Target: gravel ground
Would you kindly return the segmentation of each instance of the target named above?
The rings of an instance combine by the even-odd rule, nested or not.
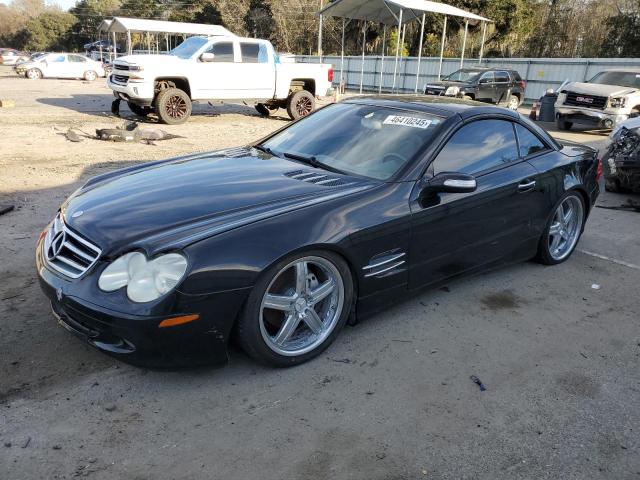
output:
[[[0,217],[0,476],[6,480],[85,477],[99,479],[196,478],[330,479],[640,479],[640,295],[640,214],[595,208],[577,252],[569,261],[555,268],[526,263],[456,282],[443,289],[431,290],[344,331],[333,346],[317,360],[289,370],[265,369],[233,350],[229,367],[176,371],[151,371],[122,364],[88,347],[57,326],[36,281],[32,256],[36,238],[63,200],[88,177],[132,163],[246,143],[286,124],[285,116],[263,119],[250,106],[201,105],[187,125],[160,127],[183,138],[147,145],[86,141],[71,144],[61,135],[71,126],[87,132],[123,124],[107,113],[112,98],[102,79],[95,82],[52,80],[33,81],[12,77],[6,68],[0,70],[0,98],[15,99],[16,108],[0,109],[0,204],[15,204],[16,210]],[[577,132],[562,136],[600,146],[603,138],[596,132]],[[616,206],[627,200],[626,196],[603,193],[598,204]],[[469,379],[475,374],[488,386],[484,393]]]

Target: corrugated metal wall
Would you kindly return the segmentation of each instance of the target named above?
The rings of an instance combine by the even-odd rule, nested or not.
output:
[[[525,96],[528,101],[540,98],[548,88],[558,88],[566,79],[573,81],[586,81],[602,70],[614,68],[640,68],[640,58],[578,58],[574,59],[564,58],[489,58],[482,61],[482,66],[513,68],[527,81]],[[399,92],[414,92],[416,85],[417,57],[405,57],[398,60],[398,75],[396,81],[396,86]],[[377,92],[380,84],[380,75],[382,60],[381,56],[365,56],[364,62],[363,91]],[[362,56],[344,56],[344,73],[347,89],[358,90],[360,86],[360,75],[362,67]],[[430,57],[421,59],[418,91],[423,91],[427,82],[437,80],[439,57]],[[383,92],[390,92],[392,86],[395,57],[384,57]],[[340,68],[341,60],[339,56],[324,56],[322,62],[334,64],[334,86],[340,82]],[[443,76],[453,72],[459,68],[461,59],[449,58],[443,60],[442,69]],[[295,56],[297,62],[318,63],[318,56]],[[477,59],[465,59],[464,65],[470,67],[478,64]]]

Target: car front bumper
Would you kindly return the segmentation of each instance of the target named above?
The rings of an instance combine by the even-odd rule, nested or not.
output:
[[[557,118],[570,122],[581,124],[596,126],[602,128],[613,128],[629,118],[629,114],[621,114],[592,109],[562,106],[556,106],[555,110]]]
[[[91,274],[74,281],[68,280],[50,270],[45,264],[39,242],[36,252],[36,264],[39,282],[42,290],[49,299],[54,316],[62,327],[96,348],[127,363],[154,368],[171,368],[201,365],[222,365],[228,362],[227,345],[234,321],[250,289],[244,289],[205,295],[187,295],[176,292],[165,312],[156,311],[145,315],[124,313],[96,304],[94,298],[86,298],[86,284],[81,287],[80,282],[92,282]],[[160,328],[162,320],[190,314],[200,314],[199,320],[175,326]]]
[[[123,100],[144,106],[149,106],[152,104],[154,96],[154,88],[153,83],[139,82],[134,82],[128,81],[126,85],[125,84],[117,83],[112,80],[115,73],[111,73],[107,78],[107,86],[114,92],[114,96]]]

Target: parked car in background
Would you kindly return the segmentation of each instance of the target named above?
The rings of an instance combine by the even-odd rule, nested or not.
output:
[[[38,79],[46,77],[59,78],[82,78],[88,81],[92,81],[99,77],[105,77],[105,71],[101,62],[97,62],[81,54],[53,53],[49,53],[26,63],[20,66],[24,71],[27,78],[34,79]]]
[[[29,53],[20,51],[13,49],[9,49],[3,48],[5,49],[0,49],[0,64],[5,65],[15,65],[17,62],[25,60],[29,58]]]
[[[102,50],[109,51],[113,50],[113,45],[111,41],[107,40],[100,40],[86,44],[83,46],[84,50],[89,52]]]
[[[554,265],[566,261],[575,249],[599,192],[597,151],[577,144],[561,145],[525,117],[507,109],[454,99],[433,101],[423,96],[358,97],[325,107],[251,145],[141,164],[93,178],[66,200],[38,240],[35,256],[39,281],[61,325],[95,347],[122,360],[156,366],[227,362],[227,344],[234,336],[247,354],[261,362],[282,367],[300,364],[322,353],[335,339],[347,320],[367,316],[421,289],[460,276],[535,257],[541,264]]]
[[[629,191],[640,193],[640,116],[622,122],[611,134],[607,147],[602,157],[605,182],[605,189],[612,192]]]
[[[39,58],[47,54],[49,52],[37,52],[30,55],[29,58],[21,60],[15,63],[13,69],[15,73],[21,76],[25,74],[26,70],[25,65],[31,62],[35,61]]]
[[[555,105],[557,126],[562,130],[569,130],[574,123],[594,126],[600,128],[613,128],[629,118],[640,115],[640,69],[617,69],[599,72],[592,79],[585,83],[579,82],[568,83],[561,88]]]
[[[258,39],[223,36],[209,37],[195,36],[189,38],[166,55],[130,55],[116,59],[113,63],[113,73],[109,76],[108,84],[116,97],[127,102],[131,110],[141,116],[155,111],[163,123],[176,124],[186,122],[192,112],[192,102],[203,100],[253,101],[261,114],[266,115],[279,108],[285,108],[293,120],[307,115],[315,109],[315,98],[330,94],[333,71],[331,64],[291,63],[281,63],[270,42]]]
[[[506,106],[515,111],[523,101],[526,83],[516,70],[496,68],[471,67],[458,70],[445,77],[440,81],[428,83],[425,87],[424,95],[439,95],[455,97]]]

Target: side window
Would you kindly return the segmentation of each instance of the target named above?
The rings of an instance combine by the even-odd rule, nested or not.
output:
[[[469,174],[474,174],[515,161],[519,158],[515,135],[511,122],[503,120],[479,120],[462,127],[452,136],[433,162],[434,174],[442,172],[455,172]]]
[[[257,43],[246,43],[242,42],[244,43],[240,43],[241,54],[243,63],[259,63],[259,57],[260,45]]]
[[[494,81],[494,72],[487,72],[483,74],[479,81],[479,83],[493,83]]]
[[[55,56],[52,56],[48,58],[47,59],[48,62],[59,63],[61,63],[65,61],[65,56],[63,55],[59,55]]]
[[[85,62],[88,60],[84,57],[77,55],[69,55],[68,58],[70,62],[78,63]]]
[[[213,45],[209,48],[208,52],[215,54],[214,62],[234,62],[234,53],[233,42],[221,42]]]
[[[499,71],[495,73],[495,82],[498,83],[506,83],[510,82],[510,77],[508,73],[504,71]]]
[[[547,150],[548,148],[539,138],[526,128],[519,124],[515,124],[519,145],[520,156],[525,157],[540,151]]]

